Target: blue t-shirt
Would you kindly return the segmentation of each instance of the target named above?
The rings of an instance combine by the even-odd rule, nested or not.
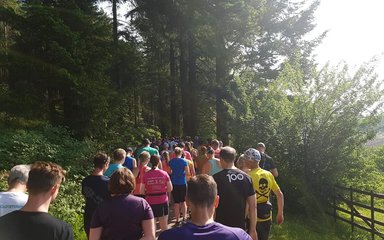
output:
[[[108,168],[105,172],[104,175],[110,177],[111,177],[111,176],[117,169],[125,167],[121,164],[117,164],[113,163],[111,164],[110,164]]]
[[[216,222],[214,222],[204,226],[198,226],[191,223],[185,223],[182,227],[170,229],[163,232],[159,236],[158,240],[180,240],[184,239],[193,240],[211,240],[215,239],[226,240],[252,240],[252,238],[243,230],[239,228],[235,228],[226,226]]]
[[[186,185],[185,167],[189,165],[188,164],[186,160],[182,158],[172,158],[174,159],[170,160],[169,165],[172,170],[171,177],[171,181],[173,185]]]
[[[132,172],[133,170],[133,160],[134,158],[127,156],[125,159],[124,164],[123,162],[123,166],[131,170]]]

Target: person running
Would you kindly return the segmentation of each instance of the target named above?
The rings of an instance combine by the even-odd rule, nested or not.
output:
[[[202,171],[203,174],[207,174],[211,176],[212,176],[222,170],[221,163],[220,165],[220,160],[214,157],[214,151],[211,147],[207,152],[207,157],[208,161],[204,164]]]
[[[123,166],[131,170],[132,171],[137,167],[137,163],[136,159],[132,157],[133,151],[133,149],[129,147],[126,150],[126,156],[125,160],[123,164]]]
[[[185,202],[186,190],[186,175],[189,171],[188,163],[182,156],[182,149],[177,146],[174,150],[176,157],[172,159],[169,163],[171,170],[171,179],[173,187],[172,195],[174,202],[174,212],[176,221],[174,226],[178,226],[180,224],[179,220],[180,214],[180,210],[183,217],[183,221],[185,221],[187,211],[187,207]]]
[[[148,152],[144,151],[139,156],[139,166],[135,169],[134,169],[133,173],[136,178],[136,183],[135,188],[133,194],[136,196],[144,198],[146,197],[144,195],[140,193],[140,185],[142,182],[143,177],[145,173],[149,171],[151,168],[147,166],[149,162],[151,156],[150,155]]]
[[[30,165],[17,165],[12,167],[9,173],[7,181],[8,185],[8,190],[5,192],[0,192],[0,217],[5,215],[13,211],[21,209],[26,203],[28,199],[28,195],[26,194],[27,188],[28,175],[30,170]]]
[[[252,240],[250,236],[243,230],[239,228],[229,227],[216,222],[215,222],[213,217],[215,210],[219,203],[219,199],[217,193],[217,186],[212,177],[205,174],[201,174],[191,178],[191,179],[188,183],[187,201],[191,211],[191,218],[189,222],[180,227],[167,230],[161,233],[158,240],[211,240],[215,239],[224,240]]]
[[[159,151],[156,149],[152,147],[150,147],[151,142],[148,138],[144,139],[142,143],[142,147],[137,150],[136,153],[137,155],[134,156],[139,157],[141,153],[145,151],[149,153],[151,156],[154,155],[159,155]]]
[[[259,166],[263,169],[271,172],[275,178],[278,176],[278,171],[274,163],[273,159],[269,155],[265,153],[266,148],[264,143],[260,142],[257,144],[256,151],[257,149],[260,153],[261,157],[261,161],[259,162]]]
[[[248,174],[250,171],[250,170],[247,165],[246,160],[247,160],[244,155],[245,154],[241,154],[238,159],[236,163],[236,167],[243,171],[244,172]]]
[[[56,198],[59,192],[59,188],[64,180],[65,172],[59,165],[49,162],[37,161],[31,167],[27,184],[27,189],[29,193],[27,203],[19,210],[14,211],[4,216],[0,217],[0,239],[25,240],[70,240],[74,239],[73,231],[71,225],[54,217],[48,213],[50,205]]]
[[[185,159],[190,160],[192,161],[192,157],[190,152],[185,149],[185,143],[182,141],[178,143],[177,146],[178,147],[182,149],[182,154]],[[175,158],[176,156],[174,151],[171,155],[171,158]]]
[[[162,162],[163,170],[166,171],[170,176],[171,172],[171,168],[169,166],[170,156],[168,151],[163,151],[162,154]]]
[[[249,229],[249,233],[254,240],[257,239],[256,229],[254,227],[256,225],[256,197],[251,178],[245,173],[234,166],[234,164],[236,157],[236,150],[231,147],[227,146],[220,149],[220,161],[223,167],[223,170],[213,175],[213,177],[217,183],[218,193],[220,197],[220,203],[216,211],[216,216],[215,220],[218,222],[228,226],[241,228],[245,230],[246,228],[246,209],[248,210],[249,222],[249,226],[254,226]],[[249,207],[246,207],[247,203]]]
[[[120,148],[117,149],[113,151],[113,163],[110,163],[108,168],[104,173],[104,175],[110,177],[113,173],[116,170],[124,167],[122,164],[124,163],[126,156],[126,152],[124,149]]]
[[[158,218],[160,227],[162,232],[168,228],[168,216],[169,210],[168,197],[168,193],[172,191],[173,187],[169,177],[168,173],[158,168],[160,160],[159,156],[153,155],[150,160],[152,167],[149,171],[144,174],[141,186],[140,187],[140,193],[144,195],[146,200],[150,205],[152,209],[155,218]]]
[[[163,156],[164,152],[166,152],[170,153],[169,144],[165,142],[162,144],[162,149],[160,153],[161,156]]]
[[[84,230],[89,238],[89,232],[91,220],[94,212],[99,204],[105,200],[110,196],[108,188],[109,177],[103,175],[109,165],[110,160],[107,154],[102,152],[98,152],[95,156],[93,160],[94,168],[92,174],[84,178],[82,182],[82,193],[85,199],[85,205],[83,217],[84,223]]]
[[[214,152],[214,154],[215,158],[219,158],[220,156],[220,149],[221,151],[220,145],[220,141],[216,139],[215,139],[211,141],[211,147],[213,148]]]
[[[90,235],[90,240],[110,239],[155,240],[155,228],[153,212],[150,206],[145,199],[134,196],[131,194],[135,187],[135,177],[129,169],[125,168],[120,168],[113,173],[109,182],[109,189],[112,197],[99,205],[94,214],[91,222]]]
[[[186,179],[188,182],[190,178],[196,175],[194,164],[195,163],[191,160],[185,158],[184,154],[183,153],[182,158],[183,158],[187,161],[189,170],[190,171],[186,173]]]
[[[207,148],[204,146],[202,146],[199,148],[198,155],[195,159],[195,160],[197,171],[198,174],[202,173],[202,171],[203,167],[208,160],[207,157]]]
[[[259,164],[261,157],[259,151],[253,148],[249,148],[243,153],[247,160],[247,163],[251,170],[248,175],[252,178],[254,188],[256,192],[257,198],[257,222],[256,229],[258,237],[258,240],[267,240],[269,236],[270,231],[272,222],[272,205],[269,201],[269,197],[271,192],[272,192],[276,195],[278,208],[277,211],[276,221],[279,225],[283,223],[284,219],[283,211],[284,207],[284,198],[282,193],[271,172],[260,168]]]

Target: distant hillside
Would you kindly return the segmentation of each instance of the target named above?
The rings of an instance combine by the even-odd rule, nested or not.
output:
[[[371,147],[383,146],[384,144],[384,132],[379,132],[381,133],[378,133],[376,137],[372,140],[367,142],[366,145],[366,146]]]
[[[383,146],[384,144],[384,118],[381,122],[379,131],[375,138],[372,140],[367,142],[366,145],[366,146],[371,147]]]

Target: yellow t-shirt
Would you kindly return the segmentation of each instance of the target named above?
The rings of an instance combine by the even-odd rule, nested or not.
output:
[[[186,173],[186,178],[187,182],[195,175],[191,174],[194,172],[194,166],[193,161],[183,158],[187,161],[189,169],[190,172],[188,173]]]
[[[275,180],[275,179],[271,172],[264,170],[259,167],[250,171],[248,174],[252,178],[254,190],[256,191],[257,203],[257,204],[266,203],[269,199],[269,198],[271,191],[275,191],[279,189],[279,187]],[[258,218],[257,220],[258,222],[267,221],[271,219],[272,219],[272,213],[270,217],[266,219],[262,219]]]

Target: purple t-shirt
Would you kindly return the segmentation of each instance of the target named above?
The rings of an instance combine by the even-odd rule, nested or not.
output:
[[[143,234],[142,221],[154,218],[152,210],[150,206],[145,199],[130,195],[119,195],[114,197],[101,203],[94,213],[91,223],[91,228],[103,227],[103,230],[101,239],[116,239],[137,240],[141,238]]]
[[[252,238],[243,230],[239,228],[235,228],[226,226],[216,222],[214,222],[204,226],[198,226],[191,223],[187,223],[181,227],[167,230],[161,233],[158,240],[180,240],[184,239],[193,240],[210,240],[214,239],[227,240],[252,240]]]

